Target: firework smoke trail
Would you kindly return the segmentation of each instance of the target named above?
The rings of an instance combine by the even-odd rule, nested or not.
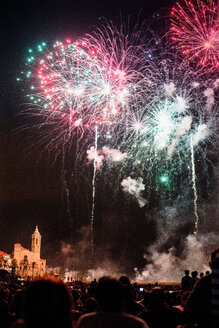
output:
[[[190,1],[184,0],[184,6],[182,6],[177,2],[171,13],[171,30],[172,40],[178,44],[183,54],[192,61],[197,58],[197,65],[213,67],[218,67],[219,63],[219,5],[215,3],[211,0],[207,0],[207,4],[200,0],[195,0],[194,4]]]
[[[195,221],[195,225],[194,234],[196,235],[198,232],[198,224],[199,222],[198,209],[197,205],[198,197],[196,185],[196,180],[195,163],[194,154],[193,143],[193,139],[191,135],[190,139],[191,141],[190,145],[191,147],[191,154],[192,172],[192,179],[194,199],[194,209]]]
[[[95,138],[94,151],[93,170],[92,189],[92,199],[91,218],[90,226],[91,238],[91,255],[93,259],[94,253],[94,224],[95,206],[95,196],[96,190],[95,190],[96,172],[96,162],[98,142],[98,129],[96,125],[95,128]]]

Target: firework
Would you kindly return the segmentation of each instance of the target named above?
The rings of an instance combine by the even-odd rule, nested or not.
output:
[[[140,94],[138,100],[129,107],[124,142],[120,146],[120,151],[125,151],[128,155],[124,163],[124,174],[137,178],[142,177],[146,187],[144,193],[146,199],[153,202],[159,194],[160,200],[172,200],[182,192],[189,189],[194,192],[195,216],[195,229],[197,233],[198,217],[197,180],[195,166],[195,159],[199,158],[199,162],[206,166],[206,150],[208,146],[214,149],[217,130],[218,115],[216,105],[216,79],[207,77],[206,73],[201,69],[192,70],[187,60],[178,57],[177,54],[169,51],[165,43],[165,48],[151,59],[146,55],[144,92]],[[192,162],[187,160],[191,157],[192,151]]]
[[[97,50],[89,44],[88,40],[83,40],[72,43],[69,39],[64,42],[55,42],[52,52],[46,49],[45,53],[40,56],[37,61],[32,54],[33,50],[30,48],[31,55],[27,59],[27,63],[32,65],[32,71],[23,72],[23,76],[29,80],[30,86],[30,92],[27,96],[38,113],[50,120],[49,124],[58,120],[63,131],[67,130],[70,134],[79,129],[93,129],[94,126],[112,122],[115,118],[121,105],[125,102],[126,92],[124,84],[117,82],[117,76],[111,72],[109,67],[98,58]],[[37,47],[42,51],[44,49]]]
[[[191,60],[196,60],[197,64],[204,66],[208,65],[209,66],[218,67],[219,63],[219,5],[210,0],[207,0],[207,4],[199,0],[195,0],[194,4],[190,1],[184,0],[184,5],[177,3],[175,7],[173,7],[171,14],[171,30],[172,40],[177,43],[183,54],[187,56]]]
[[[142,88],[141,83],[144,81],[141,66],[142,51],[143,47],[140,36],[142,32],[135,31],[125,36],[124,26],[119,30],[111,24],[107,24],[84,38],[74,42],[67,38],[64,42],[55,42],[51,49],[47,48],[45,43],[41,43],[34,49],[29,49],[26,64],[27,69],[23,70],[17,80],[27,82],[24,87],[25,93],[28,88],[27,96],[28,100],[27,109],[31,114],[40,117],[40,128],[50,126],[48,137],[49,149],[53,144],[57,149],[57,143],[63,144],[70,141],[76,135],[78,139],[85,133],[88,139],[95,134],[95,127],[98,126],[99,135],[103,138],[110,139],[114,128],[123,125],[130,101]]]

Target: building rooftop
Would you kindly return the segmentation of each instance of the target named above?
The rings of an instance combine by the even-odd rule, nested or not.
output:
[[[10,256],[10,255],[2,251],[0,251],[0,256]]]

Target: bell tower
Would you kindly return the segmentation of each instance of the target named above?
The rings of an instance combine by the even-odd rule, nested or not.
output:
[[[39,258],[40,258],[41,242],[41,234],[39,232],[38,227],[37,225],[33,234],[32,233],[31,242],[31,251],[37,254],[38,254]]]

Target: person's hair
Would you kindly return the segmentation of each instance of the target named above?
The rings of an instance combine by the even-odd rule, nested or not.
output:
[[[80,295],[78,291],[79,290],[73,289],[72,292],[72,297],[74,302],[77,302],[79,300],[80,296]]]
[[[158,307],[163,306],[164,302],[164,289],[160,287],[154,287],[151,292],[151,307],[154,308]]]
[[[213,265],[216,265],[218,268],[219,264],[219,248],[218,248],[214,250],[213,250],[211,254],[211,265],[215,266]]]
[[[122,310],[123,304],[123,292],[122,287],[118,280],[115,279],[110,277],[103,277],[99,279],[96,290],[96,297],[98,304],[103,312],[118,312]]]
[[[192,273],[192,277],[195,278],[197,277],[198,273],[197,271],[193,271]]]
[[[130,285],[130,281],[128,277],[129,276],[124,275],[119,278],[119,282],[124,285]]]
[[[85,303],[86,311],[87,313],[94,312],[97,310],[97,303],[95,299],[91,297],[88,297],[90,298],[86,299]]]
[[[185,270],[185,275],[189,275],[189,270]]]
[[[124,285],[122,286],[123,292],[124,301],[125,303],[131,301],[134,297],[133,298],[133,293],[132,286],[130,285]]]
[[[41,327],[52,328],[72,328],[71,319],[71,308],[72,300],[67,288],[65,284],[60,280],[53,278],[44,278],[33,281],[28,288],[26,293],[24,313],[25,313],[26,328],[37,328]]]

